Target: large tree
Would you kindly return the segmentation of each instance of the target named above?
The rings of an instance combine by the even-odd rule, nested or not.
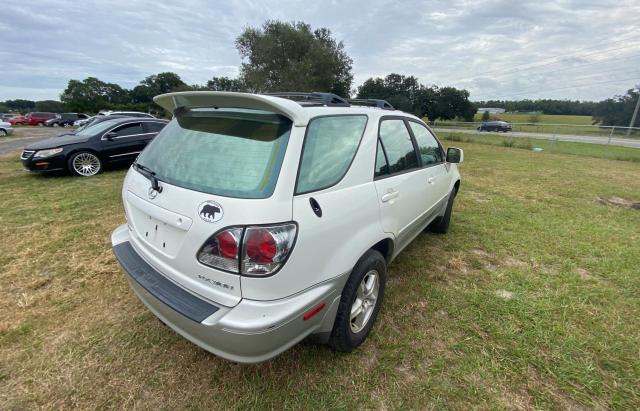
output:
[[[634,109],[640,93],[630,88],[625,95],[617,96],[602,101],[596,104],[593,113],[593,118],[594,122],[601,122],[602,125],[615,126],[628,126],[633,114]],[[634,127],[640,127],[640,116],[637,116]]]
[[[247,91],[247,87],[241,79],[236,79],[223,76],[221,77],[214,77],[207,82],[205,89],[215,91],[223,91],[242,92]]]
[[[373,98],[386,100],[400,110],[411,112],[421,117],[426,116],[430,120],[442,119],[463,118],[467,120],[472,120],[475,110],[473,105],[469,100],[469,91],[448,87],[439,88],[435,86],[429,87],[420,84],[417,78],[413,76],[408,76],[392,73],[383,78],[371,78],[365,81],[358,89],[358,98]]]
[[[118,85],[113,83],[106,83],[94,77],[89,77],[81,81],[77,80],[70,80],[67,87],[61,95],[61,100],[69,111],[95,113],[102,109],[108,109],[123,105],[130,103],[130,97],[129,92]]]
[[[177,91],[183,91],[192,89],[185,83],[184,83],[178,74],[170,72],[164,72],[148,76],[137,85],[131,92],[132,98],[134,103],[143,103],[148,104],[152,103],[154,97],[161,94]]]
[[[312,30],[311,26],[302,22],[289,23],[276,21],[268,21],[260,28],[248,28],[236,39],[236,45],[244,61],[241,67],[240,78],[249,91],[259,92],[276,91],[296,91],[309,92],[314,91],[331,92],[348,97],[353,79],[352,71],[352,61],[345,51],[343,44],[332,37],[330,30],[323,28]]]

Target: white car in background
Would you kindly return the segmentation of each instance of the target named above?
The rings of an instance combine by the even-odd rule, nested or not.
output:
[[[3,137],[12,134],[14,130],[12,127],[11,123],[0,121],[0,137]]]
[[[112,233],[113,250],[137,296],[163,323],[202,348],[229,360],[250,363],[268,360],[308,336],[347,353],[360,345],[370,333],[383,300],[388,264],[427,227],[444,234],[449,227],[454,199],[461,184],[457,164],[463,161],[462,149],[449,148],[446,152],[431,130],[418,117],[396,110],[382,100],[349,100],[327,93],[287,93],[264,95],[224,92],[180,92],[157,96],[154,101],[175,116],[140,155],[125,177],[122,192],[126,222]]]
[[[155,119],[156,117],[150,114],[142,112],[130,111],[119,111],[105,110],[101,110],[96,116],[92,116],[86,119],[82,119],[74,122],[74,126],[80,126],[92,122],[95,118],[103,116],[119,115],[122,116],[144,118],[151,118]]]

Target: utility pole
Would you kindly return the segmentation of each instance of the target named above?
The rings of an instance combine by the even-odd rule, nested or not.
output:
[[[627,130],[626,135],[629,136],[631,132],[633,126],[634,126],[638,112],[640,108],[640,84],[636,85],[636,89],[638,89],[639,94],[638,98],[633,115],[632,116],[631,121]]]

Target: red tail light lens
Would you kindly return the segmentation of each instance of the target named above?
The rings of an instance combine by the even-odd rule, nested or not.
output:
[[[199,262],[208,266],[230,272],[239,273],[250,276],[264,276],[274,273],[284,264],[292,249],[296,235],[297,227],[295,223],[287,223],[278,225],[228,228],[218,232],[209,238],[198,252],[197,258]]]
[[[241,270],[242,274],[253,276],[262,276],[271,274],[278,270],[285,261],[290,253],[296,236],[297,226],[293,223],[286,224],[260,227],[247,227],[244,234]]]
[[[197,257],[200,262],[209,266],[231,272],[239,273],[239,250],[243,229],[241,228],[230,228],[217,233],[208,239],[198,253]]]

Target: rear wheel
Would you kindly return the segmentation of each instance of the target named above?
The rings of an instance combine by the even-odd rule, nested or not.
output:
[[[451,192],[449,197],[444,215],[436,218],[430,225],[429,228],[430,231],[443,234],[447,233],[450,223],[452,211],[453,203],[458,190],[454,187]]]
[[[79,176],[88,177],[98,174],[102,169],[102,165],[100,160],[94,153],[88,152],[79,152],[72,155],[68,162],[68,167],[71,173]]]
[[[6,130],[2,129],[0,129],[0,137],[8,136],[7,135],[7,134]]]
[[[328,343],[333,349],[343,352],[351,352],[365,340],[374,324],[382,303],[386,281],[386,263],[384,257],[377,251],[369,249],[360,259],[354,268],[343,290],[332,332]]]
[[[43,122],[40,122],[36,124],[41,127],[45,125],[44,124]]]

